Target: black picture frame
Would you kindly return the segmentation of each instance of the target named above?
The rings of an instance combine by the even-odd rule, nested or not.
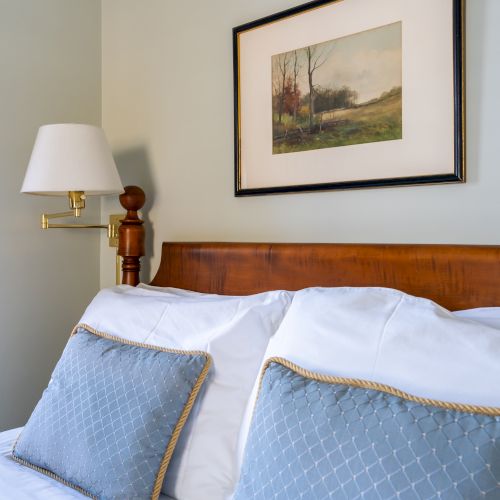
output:
[[[434,175],[421,175],[383,178],[337,182],[326,182],[302,184],[278,185],[259,187],[242,187],[242,168],[248,168],[242,165],[242,140],[241,119],[240,58],[239,41],[240,37],[250,30],[254,30],[266,25],[289,19],[322,7],[336,4],[340,0],[315,0],[233,28],[233,73],[234,95],[234,160],[235,164],[234,193],[236,197],[261,195],[337,190],[445,183],[460,183],[466,181],[465,153],[465,0],[452,0],[453,26],[453,74],[454,148],[453,171]]]

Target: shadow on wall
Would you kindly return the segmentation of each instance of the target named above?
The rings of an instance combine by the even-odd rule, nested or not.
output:
[[[145,148],[138,147],[116,153],[114,157],[123,185],[136,185],[142,188],[146,195],[146,202],[141,212],[142,218],[144,222],[146,233],[146,256],[141,261],[141,275],[144,282],[151,282],[151,262],[154,250],[153,243],[153,225],[149,217],[150,210],[153,205],[155,197],[155,191],[149,159]]]

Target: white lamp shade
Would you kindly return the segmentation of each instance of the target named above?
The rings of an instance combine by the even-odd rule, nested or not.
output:
[[[80,124],[53,124],[40,127],[36,139],[21,191],[23,193],[58,196],[67,195],[68,191],[83,191],[88,195],[100,195],[122,193],[123,188],[119,175],[103,130],[95,126]]]

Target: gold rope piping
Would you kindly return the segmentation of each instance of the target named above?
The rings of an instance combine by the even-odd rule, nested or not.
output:
[[[168,348],[134,341],[112,335],[99,331],[88,325],[83,323],[80,323],[75,326],[72,331],[70,337],[76,333],[79,328],[84,329],[98,336],[124,344],[155,350],[170,353],[185,355],[195,355],[209,357],[211,356],[204,351],[192,350],[193,351]]]
[[[154,486],[152,496],[152,500],[157,500],[161,492],[161,489],[166,471],[172,456],[179,437],[193,406],[198,394],[211,366],[211,356],[205,353],[206,359],[207,361],[196,382],[180,417],[175,427],[170,440],[168,444],[163,458],[161,462],[157,477]]]
[[[178,439],[193,406],[197,396],[207,375],[212,362],[212,358],[209,353],[202,351],[192,351],[173,349],[132,341],[108,334],[97,330],[84,323],[80,323],[75,326],[70,334],[70,338],[81,328],[97,336],[125,344],[136,346],[168,353],[184,355],[197,355],[205,357],[206,362],[195,384],[173,431],[161,462],[153,488],[151,496],[151,500],[158,500],[166,471],[176,446]],[[63,478],[48,470],[30,463],[14,454],[17,443],[22,433],[22,431],[15,441],[11,455],[15,461],[60,482],[65,485],[70,487],[90,498],[97,500],[97,497],[78,486],[71,483]]]
[[[326,375],[308,370],[297,365],[292,362],[280,357],[273,357],[266,360],[260,375],[258,394],[260,394],[263,379],[265,372],[271,363],[277,363],[295,372],[300,375],[309,379],[321,382],[336,384],[342,384],[360,388],[380,391],[414,402],[425,405],[435,406],[441,408],[455,410],[467,413],[476,413],[491,416],[500,416],[500,408],[467,404],[448,402],[415,396],[390,386],[371,381],[333,376]]]
[[[15,446],[17,443],[17,439],[12,453],[12,459],[22,465],[32,469],[49,477],[56,480],[86,496],[95,500],[97,500],[97,497],[91,494],[82,488],[68,481],[52,472],[48,470],[30,463],[23,459],[14,455],[15,450]]]

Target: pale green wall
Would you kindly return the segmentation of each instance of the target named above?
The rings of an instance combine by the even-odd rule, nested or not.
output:
[[[152,202],[147,214],[154,228],[154,255],[151,268],[156,268],[162,240],[249,240],[260,241],[500,243],[500,195],[500,129],[498,125],[500,77],[500,2],[496,0],[471,0],[467,2],[468,184],[317,193],[236,199],[233,195],[233,104],[231,27],[301,3],[284,0],[218,0],[207,2],[198,0],[168,1],[102,0],[103,44],[103,124],[113,144],[125,182],[143,183]],[[103,254],[101,258],[101,284],[113,283],[113,259]],[[114,210],[112,204],[104,203],[104,212]]]
[[[40,212],[67,210],[67,200],[20,195],[19,192],[38,127],[45,123],[68,122],[100,123],[100,1],[93,0],[0,0],[0,210],[2,217],[0,248],[1,273],[0,286],[0,430],[24,424],[41,394],[72,328],[99,287],[99,236],[97,232],[84,233],[53,230],[44,232],[39,227]],[[99,214],[99,203],[91,202],[87,215],[97,218]]]

